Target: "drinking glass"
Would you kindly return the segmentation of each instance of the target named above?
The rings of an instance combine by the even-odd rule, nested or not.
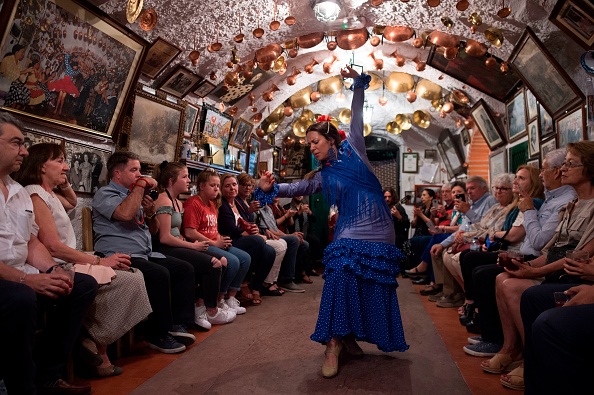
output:
[[[565,303],[572,299],[573,296],[565,293],[563,292],[554,292],[553,294],[556,307],[561,307],[565,305]]]
[[[585,263],[588,262],[589,258],[589,253],[588,251],[578,250],[569,250],[567,251],[566,252],[566,258]]]

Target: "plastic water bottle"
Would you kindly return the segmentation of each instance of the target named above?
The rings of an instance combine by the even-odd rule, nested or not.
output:
[[[475,237],[475,239],[474,237],[470,246],[470,250],[473,251],[477,251],[477,253],[480,249],[480,244],[478,240],[479,239]]]

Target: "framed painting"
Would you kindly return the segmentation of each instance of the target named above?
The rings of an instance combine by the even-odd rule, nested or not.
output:
[[[119,149],[131,150],[140,156],[141,161],[152,164],[159,164],[163,161],[174,161],[179,159],[181,143],[183,139],[183,127],[185,116],[185,107],[146,93],[138,87],[133,103],[132,119],[129,123],[129,129],[123,129],[128,136],[125,147],[120,145]]]
[[[538,114],[538,103],[534,94],[528,89],[525,90],[526,111],[527,121],[529,122],[536,118]]]
[[[526,165],[533,167],[537,169],[541,168],[540,167],[540,162],[539,158],[535,158],[535,159],[528,160],[526,163]]]
[[[259,154],[260,150],[260,141],[256,137],[252,135],[251,137],[250,144],[251,146],[249,151],[247,173],[255,179],[257,179],[259,175],[258,174]]]
[[[200,113],[200,108],[197,107],[187,102],[186,106],[184,119],[183,132],[184,136],[190,137],[193,135],[197,119]]]
[[[546,140],[541,142],[540,149],[541,153],[540,157],[544,162],[544,160],[548,154],[550,152],[556,149],[556,141],[555,136],[552,136],[552,137]]]
[[[462,127],[460,130],[460,134],[462,138],[463,143],[465,146],[470,144],[471,143],[471,139],[470,132],[466,127]]]
[[[594,49],[594,6],[591,1],[573,0],[562,0],[557,2],[549,18],[552,23],[583,47],[587,49]]]
[[[494,179],[497,175],[507,173],[507,152],[505,148],[504,148],[496,152],[491,153],[489,156],[489,184],[491,184]]]
[[[281,148],[275,146],[273,149],[273,171],[277,173],[280,171],[282,159],[282,155]]]
[[[287,158],[287,162],[285,168],[286,172],[285,179],[301,179],[305,174],[310,167],[307,165],[312,162],[310,162],[312,155],[307,153],[303,145],[299,144],[295,144],[292,149],[288,150]]]
[[[239,163],[242,170],[247,172],[248,167],[247,158],[247,152],[243,150],[239,150],[237,156],[237,160]],[[236,169],[239,170],[241,170],[240,169]]]
[[[493,117],[489,109],[483,99],[480,99],[470,111],[471,115],[474,120],[477,127],[483,136],[490,150],[492,151],[506,142]]]
[[[428,57],[427,64],[482,92],[503,102],[507,101],[521,81],[517,74],[512,70],[505,74],[498,73],[497,78],[493,78],[493,69],[486,66],[484,57],[476,57],[468,55],[464,50],[465,44],[461,45],[457,56],[451,60],[446,59],[444,55],[444,48],[433,46]],[[497,61],[497,70],[502,62],[501,59],[494,57]]]
[[[417,206],[421,204],[421,196],[424,189],[430,189],[434,191],[435,193],[435,199],[437,199],[441,202],[441,185],[427,184],[415,184],[414,198],[413,201],[415,206]]]
[[[178,64],[177,67],[161,82],[157,88],[169,94],[179,98],[182,98],[192,91],[203,79],[202,77],[194,73],[188,69]]]
[[[106,164],[112,152],[108,150],[97,149],[96,147],[66,141],[64,146],[66,163],[71,167],[68,173],[68,178],[73,188],[77,192],[94,193],[103,186],[107,185],[108,181],[107,169]]]
[[[402,173],[418,173],[419,169],[419,154],[414,152],[408,153],[404,152],[402,158]]]
[[[437,147],[444,162],[450,178],[455,177],[465,172],[464,161],[464,156],[459,147],[454,140],[452,135],[448,129],[446,129],[441,133]]]
[[[405,191],[405,196],[409,196],[410,198],[406,200],[404,204],[407,205],[414,205],[415,198],[414,193],[414,191]]]
[[[234,130],[229,142],[229,144],[240,149],[244,149],[249,137],[250,136],[254,126],[253,124],[241,118],[236,121]]]
[[[25,129],[22,131],[24,138],[24,145],[27,150],[33,145],[43,143],[50,143],[57,144],[63,147],[64,145],[64,139],[58,137],[45,134],[43,133],[35,132]]]
[[[524,95],[524,91],[520,90],[506,105],[508,133],[508,141],[513,142],[526,134],[526,115]]]
[[[0,52],[3,68],[11,64],[10,71],[0,75],[0,106],[44,127],[89,133],[96,135],[112,137],[119,128],[124,106],[133,92],[148,45],[144,40],[86,1],[76,0],[38,0],[34,5],[24,0],[6,0],[0,14],[0,29],[1,35]],[[47,81],[45,89],[39,88],[38,81]],[[20,79],[23,75],[27,76],[28,87]],[[70,75],[61,74],[64,69],[71,70]]]
[[[585,133],[585,111],[584,106],[579,106],[579,107],[569,112],[564,116],[560,118],[556,121],[556,126],[558,142],[557,143],[558,148],[564,148],[569,143],[571,143],[584,140],[586,138]]]
[[[161,37],[157,37],[149,49],[141,70],[141,73],[154,80],[182,51],[181,49]]]
[[[538,120],[534,119],[527,127],[528,131],[528,139],[529,157],[532,158],[540,154],[540,138],[538,130]]]
[[[196,88],[193,92],[196,95],[201,98],[205,97],[213,91],[216,87],[215,85],[210,82],[206,80],[203,80]]]
[[[206,137],[206,142],[227,150],[233,118],[229,115],[221,112],[216,108],[207,104],[202,105],[201,118],[201,133],[203,137]]]
[[[555,132],[553,120],[549,114],[539,102],[538,107],[538,111],[539,127],[541,136],[543,137],[551,135]]]
[[[527,28],[518,41],[509,59],[509,63],[522,79],[527,87],[532,91],[539,103],[541,103],[553,119],[557,119],[566,109],[572,108],[583,100],[582,92],[540,41],[530,27]]]

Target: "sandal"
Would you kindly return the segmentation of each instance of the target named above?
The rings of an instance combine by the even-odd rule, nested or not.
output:
[[[519,366],[513,370],[509,373],[501,376],[500,383],[504,386],[511,389],[523,391],[525,389],[524,378],[524,366]]]
[[[256,293],[252,291],[253,292],[252,295],[253,295],[252,304],[253,306],[257,306],[261,305],[262,301],[261,295],[260,293]]]
[[[304,275],[301,281],[303,283],[309,284],[313,284],[313,280],[312,280],[306,275]]]
[[[236,298],[241,301],[245,301],[249,302],[253,299],[253,295],[247,284],[242,284],[241,287],[240,291],[238,295],[236,295]]]
[[[331,354],[336,355],[337,362],[337,366],[329,366],[324,363],[322,367],[322,376],[325,378],[332,378],[336,376],[338,372],[338,362],[341,351],[343,346],[341,342],[338,342],[333,348],[327,347],[324,355]]]
[[[261,296],[282,296],[284,292],[281,292],[281,291],[278,287],[274,289],[270,289],[275,285],[267,285],[269,286],[264,285],[260,291]]]
[[[498,353],[490,359],[481,363],[481,367],[485,372],[499,374],[508,371],[512,370],[523,364],[523,359],[513,361],[510,354],[504,354]]]
[[[276,281],[272,284],[272,286],[276,286],[276,290],[278,290],[281,294],[282,295],[286,294],[285,293],[285,290],[281,289],[278,285]]]
[[[95,372],[96,376],[101,377],[108,377],[117,376],[123,373],[123,369],[121,367],[111,364],[110,366],[104,367],[97,367],[95,368]]]

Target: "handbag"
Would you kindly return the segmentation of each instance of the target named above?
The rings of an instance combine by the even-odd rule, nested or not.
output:
[[[112,268],[100,265],[82,264],[75,264],[75,272],[81,273],[89,275],[95,278],[95,279],[99,285],[109,284],[116,275],[115,271]]]
[[[583,283],[584,281],[578,276],[570,275],[566,273],[564,269],[559,269],[545,276],[543,283],[552,283],[575,284]],[[576,245],[567,245],[563,246],[552,246],[548,251],[546,259],[546,265],[566,257],[566,251],[575,249]]]

